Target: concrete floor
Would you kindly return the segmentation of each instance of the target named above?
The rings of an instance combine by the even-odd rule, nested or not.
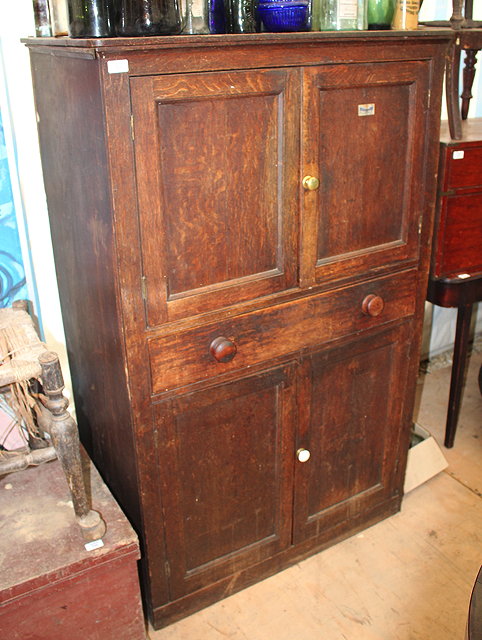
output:
[[[482,562],[482,403],[476,375],[482,362],[482,353],[476,352],[471,356],[455,444],[452,450],[443,449],[448,468],[406,495],[400,513],[305,561],[162,630],[149,632],[150,640],[352,640],[456,640],[464,638],[468,607],[473,584]],[[420,376],[415,421],[430,431],[442,447],[451,368],[446,367]]]

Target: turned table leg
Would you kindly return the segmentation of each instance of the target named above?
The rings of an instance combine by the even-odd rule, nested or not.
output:
[[[446,61],[446,96],[449,128],[451,138],[459,141],[462,137],[462,126],[459,99],[459,77],[460,53],[459,38],[457,38],[449,48]]]
[[[50,435],[59,460],[66,476],[72,497],[75,515],[85,539],[94,540],[101,538],[105,532],[105,525],[98,512],[91,510],[87,496],[83,477],[78,432],[76,423],[67,411],[68,401],[63,395],[64,383],[59,361],[57,354],[50,352],[45,352],[38,357],[42,372],[42,385],[46,398],[45,407],[48,411],[43,414],[46,430]]]
[[[477,54],[478,50],[474,49],[466,49],[465,62],[463,73],[463,89],[461,97],[462,98],[461,111],[461,116],[463,120],[466,120],[468,116],[468,112],[471,98],[473,97],[471,93],[476,71],[475,67],[477,60]]]
[[[454,444],[455,435],[457,427],[466,363],[472,311],[473,304],[466,304],[458,307],[456,331],[450,389],[448,409],[444,444],[448,448],[452,448]]]

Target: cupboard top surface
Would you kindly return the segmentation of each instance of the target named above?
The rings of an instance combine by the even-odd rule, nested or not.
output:
[[[160,49],[174,49],[203,47],[258,46],[273,44],[296,45],[342,44],[361,43],[405,42],[449,41],[455,32],[450,30],[429,28],[410,31],[337,31],[282,33],[226,34],[194,35],[146,37],[120,37],[97,39],[85,39],[65,37],[40,38],[28,37],[21,40],[29,47],[55,47],[59,52],[67,50],[72,53],[76,50],[90,53],[94,58],[96,52],[103,51],[107,53]]]

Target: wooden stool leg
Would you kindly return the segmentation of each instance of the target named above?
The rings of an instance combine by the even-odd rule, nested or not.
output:
[[[39,361],[42,371],[42,382],[43,390],[47,398],[45,405],[50,413],[50,417],[45,419],[48,424],[47,430],[51,437],[59,460],[65,473],[70,490],[75,513],[77,521],[86,540],[97,540],[103,536],[106,529],[105,524],[98,512],[91,509],[85,488],[81,463],[79,437],[76,423],[67,411],[68,401],[63,395],[64,383],[59,361],[57,354],[50,352],[45,352],[39,356]]]
[[[458,308],[456,332],[453,359],[449,399],[444,445],[448,448],[453,448],[457,425],[465,371],[465,366],[467,357],[468,343],[473,304],[462,305]]]
[[[478,50],[466,49],[463,73],[463,89],[461,97],[462,98],[461,113],[462,120],[466,120],[468,116],[468,112],[471,98],[473,97],[471,92],[476,72],[475,67],[477,60],[477,54]]]

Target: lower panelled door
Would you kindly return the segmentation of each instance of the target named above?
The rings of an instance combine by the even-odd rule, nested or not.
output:
[[[398,461],[408,440],[406,418],[403,414],[410,346],[409,322],[396,328],[319,352],[307,358],[302,366],[303,372],[300,382],[300,417],[297,448],[311,452],[296,462],[295,477],[294,543],[298,543],[316,536],[320,543],[337,537],[376,517],[386,503],[400,494],[401,476]]]
[[[176,599],[264,560],[291,545],[294,427],[295,421],[294,368],[291,365],[177,397],[155,405],[155,424],[158,431],[159,466],[161,485],[161,497],[165,520],[167,553],[170,578],[171,599]]]

